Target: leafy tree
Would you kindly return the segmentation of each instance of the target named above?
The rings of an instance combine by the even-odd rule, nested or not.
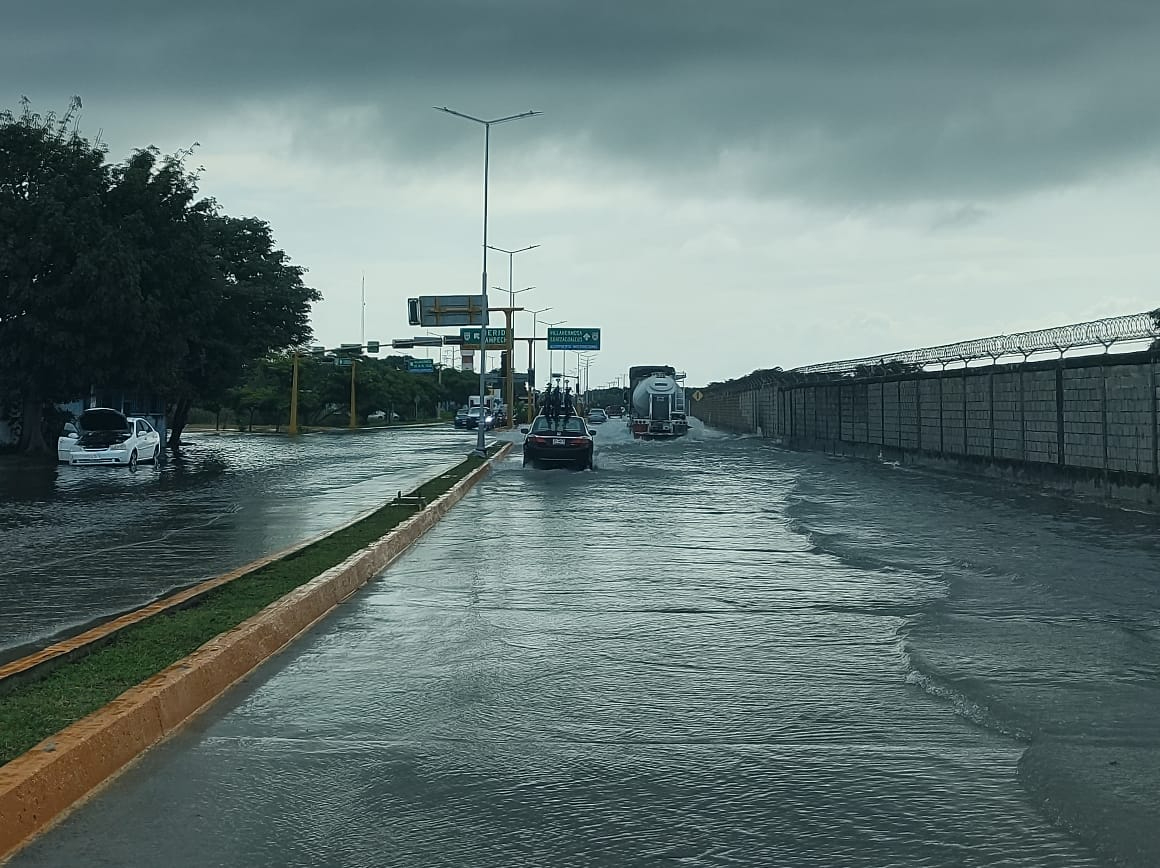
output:
[[[24,99],[20,115],[0,111],[0,377],[18,394],[22,419],[20,447],[28,452],[48,452],[43,420],[51,401],[82,394],[97,376],[116,377],[124,360],[123,343],[115,337],[127,310],[133,310],[140,299],[137,263],[107,221],[104,204],[109,182],[103,145],[90,143],[78,134],[74,122],[81,102],[74,98],[64,116],[35,114]]]
[[[256,218],[233,218],[214,213],[207,216],[209,240],[218,277],[217,296],[207,316],[207,324],[188,338],[189,351],[177,376],[171,423],[170,445],[176,447],[187,422],[189,411],[196,400],[210,401],[243,382],[247,365],[260,361],[269,354],[305,344],[312,334],[309,322],[310,304],[321,299],[321,292],[304,284],[305,269],[292,264],[285,252],[275,246],[270,224]]]

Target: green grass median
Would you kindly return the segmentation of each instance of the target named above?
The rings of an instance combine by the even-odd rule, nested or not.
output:
[[[41,679],[17,685],[0,694],[0,767],[58,731],[102,707],[127,690],[183,658],[219,634],[232,629],[265,607],[378,539],[418,511],[414,506],[387,505],[356,523],[209,592],[190,607],[162,613],[125,629],[88,655],[59,665]],[[408,493],[432,502],[484,462],[472,455],[450,470]],[[499,443],[488,450],[493,455],[500,448]]]

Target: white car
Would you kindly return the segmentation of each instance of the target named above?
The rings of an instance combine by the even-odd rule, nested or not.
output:
[[[92,465],[97,464],[136,467],[139,461],[156,461],[160,452],[160,435],[146,419],[135,417],[128,417],[116,410],[105,408],[92,408],[83,412],[75,424],[66,425],[65,432],[58,440],[58,459],[71,465]]]

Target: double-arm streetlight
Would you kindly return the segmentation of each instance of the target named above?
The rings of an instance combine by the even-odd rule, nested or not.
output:
[[[540,247],[539,243],[514,250],[506,249],[492,245],[487,245],[487,248],[508,255],[509,259],[509,284],[507,290],[509,294],[509,306],[514,307],[514,295],[526,290],[513,291],[513,267],[514,255]]]
[[[484,404],[486,392],[486,364],[487,328],[489,324],[488,302],[487,265],[488,190],[490,126],[534,116],[543,113],[535,110],[493,119],[483,119],[453,110],[447,107],[433,107],[437,110],[482,125],[485,130],[485,147],[483,201],[482,279],[481,284],[483,300],[483,319],[480,338],[480,377],[479,381],[480,401],[480,422],[478,432],[476,455],[486,458],[486,449],[484,415]]]

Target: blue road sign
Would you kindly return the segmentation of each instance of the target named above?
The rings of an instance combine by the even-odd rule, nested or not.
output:
[[[547,349],[573,351],[600,350],[600,328],[549,328],[547,335]]]
[[[410,359],[408,363],[408,371],[414,373],[434,373],[434,361],[431,359]]]

